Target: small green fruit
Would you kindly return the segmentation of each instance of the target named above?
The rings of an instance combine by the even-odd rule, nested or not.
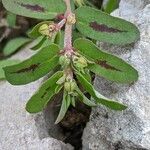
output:
[[[78,62],[83,68],[87,67],[88,63],[87,65],[87,60],[83,57],[79,57]]]
[[[76,57],[76,55],[73,61],[74,65],[78,70],[83,71],[85,67],[86,68],[88,65],[88,64],[87,60],[83,57],[82,56],[80,57]]]
[[[49,34],[49,26],[46,24],[44,24],[40,26],[39,29],[39,33],[41,33],[43,35],[49,36],[50,32]]]
[[[65,90],[69,93],[73,93],[76,88],[76,82],[74,81],[67,81],[69,82],[65,82],[64,87]]]
[[[70,60],[67,56],[60,56],[59,60],[59,64],[64,68],[68,67],[69,66],[71,61]]]

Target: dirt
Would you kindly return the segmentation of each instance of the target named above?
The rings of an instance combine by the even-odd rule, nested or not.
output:
[[[65,138],[63,142],[68,143],[70,143],[73,147],[74,145],[75,150],[80,150],[82,147],[82,137],[83,131],[85,127],[87,122],[89,121],[89,117],[91,112],[91,108],[90,108],[85,105],[81,103],[78,103],[76,106],[76,108],[71,107],[68,111],[65,117],[61,123],[60,122],[60,127],[61,127],[66,138]]]

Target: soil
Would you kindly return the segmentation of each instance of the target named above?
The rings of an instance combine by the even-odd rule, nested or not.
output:
[[[90,108],[85,105],[81,103],[78,103],[76,107],[76,108],[71,107],[68,111],[65,117],[61,123],[60,124],[61,129],[62,127],[63,133],[65,136],[66,137],[63,142],[68,143],[70,143],[73,147],[74,145],[75,150],[80,150],[82,147],[82,137],[83,131],[85,127],[87,122],[89,121],[89,117],[91,112],[91,108]]]

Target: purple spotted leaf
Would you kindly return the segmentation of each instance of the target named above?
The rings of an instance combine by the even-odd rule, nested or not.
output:
[[[93,8],[84,6],[77,9],[75,13],[76,13],[76,17],[77,21],[76,26],[79,31],[84,35],[92,39],[98,40],[104,42],[121,45],[129,44],[134,42],[138,40],[140,36],[139,31],[136,26],[129,22],[122,19],[111,16],[99,10],[97,10]]]
[[[131,83],[137,80],[138,78],[138,73],[134,68],[124,61],[116,56],[110,54],[100,50],[94,43],[89,40],[83,39],[77,39],[74,43],[74,47],[80,54],[84,56],[91,61],[96,62],[94,63],[88,64],[88,69],[95,73],[96,74],[105,78],[112,81],[123,83]]]
[[[52,19],[61,14],[65,12],[66,8],[65,4],[63,0],[30,0],[2,0],[2,2],[5,8],[9,11],[15,14],[28,17],[40,19]]]
[[[59,58],[58,54],[59,52],[59,47],[56,45],[55,44],[51,44],[51,45],[46,47],[42,49],[36,54],[30,58],[26,60],[19,64],[14,65],[10,67],[9,66],[4,68],[4,70],[6,78],[11,84],[16,85],[20,85],[29,83],[34,81],[42,77],[48,73],[57,66],[58,66]]]
[[[6,59],[4,60],[0,60],[0,80],[6,79],[5,78],[5,76],[3,68],[7,66],[10,66],[16,64],[20,62],[19,60]]]

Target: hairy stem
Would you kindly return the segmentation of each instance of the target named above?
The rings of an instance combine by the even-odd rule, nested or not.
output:
[[[64,43],[64,50],[66,55],[71,58],[73,52],[72,43],[72,24],[70,24],[66,21],[65,27]],[[67,8],[65,15],[66,20],[68,19],[68,16],[71,15],[72,15],[70,0],[64,0],[66,4]],[[73,80],[73,74],[71,66],[69,66],[65,71],[70,80]]]
[[[71,14],[71,7],[70,0],[64,0],[66,4],[67,9],[66,12],[70,12]]]
[[[64,42],[64,46],[65,52],[67,55],[71,55],[72,51],[73,51],[72,48],[72,25],[71,25],[67,23],[66,22],[65,29]],[[66,4],[67,8],[65,15],[66,18],[70,15],[72,14],[70,2],[70,0],[64,0]]]

